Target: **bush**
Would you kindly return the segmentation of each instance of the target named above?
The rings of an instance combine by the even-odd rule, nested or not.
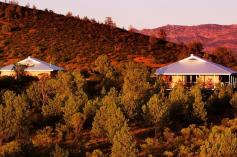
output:
[[[32,140],[32,141],[35,147],[36,146],[45,146],[49,147],[53,144],[53,140],[52,135],[53,129],[50,127],[46,127],[42,130],[37,131],[36,135],[35,136]]]
[[[7,92],[3,93],[2,99],[3,101],[1,106],[0,104],[0,134],[2,133],[6,136],[3,138],[16,137],[23,137],[28,136],[29,116],[29,112],[28,105],[25,100],[21,95],[17,95],[11,91],[5,91]]]
[[[112,152],[111,156],[114,157],[136,157],[137,155],[136,143],[132,135],[130,135],[129,130],[129,129],[126,125],[122,127],[121,130],[117,131],[113,139]]]
[[[118,79],[116,77],[117,73],[113,67],[113,66],[110,61],[107,55],[100,55],[95,61],[95,70],[101,74],[102,74],[104,78],[103,81],[104,86],[106,90],[109,90],[111,87],[116,86],[117,86],[117,81]]]
[[[2,28],[2,32],[11,32],[12,28],[10,25],[3,25]]]
[[[230,102],[233,92],[232,88],[228,86],[224,86],[222,87],[218,87],[214,92],[209,98],[207,104],[208,102],[208,109],[212,112],[217,114],[221,113],[229,107],[230,107]]]
[[[235,109],[237,109],[237,93],[234,93],[232,96],[231,100],[230,101],[231,106]]]
[[[68,157],[69,156],[69,152],[68,151],[63,149],[58,145],[56,143],[55,148],[55,150],[51,153],[51,157]]]
[[[167,118],[168,114],[168,104],[167,104],[164,96],[164,92],[162,89],[161,93],[153,95],[148,102],[146,106],[143,106],[143,112],[145,113],[146,119],[156,126],[162,128],[164,124],[165,121],[163,121]]]
[[[237,147],[237,138],[235,134],[230,131],[232,130],[228,128],[224,128],[224,130],[221,128],[214,127],[209,135],[208,139],[206,140],[204,145],[201,148],[200,156],[203,157],[213,157],[213,156],[217,157],[221,157],[225,156],[226,157],[230,157],[237,156],[237,151],[236,153]]]
[[[200,121],[206,122],[207,120],[207,113],[205,108],[205,104],[202,100],[202,95],[200,87],[197,85],[193,87],[192,88],[190,92],[191,97],[192,101],[192,106],[193,112],[192,112],[194,117]]]
[[[126,64],[126,69],[124,72],[124,80],[122,92],[122,95],[123,109],[128,117],[131,118],[135,118],[135,117],[139,112],[141,109],[142,105],[148,94],[148,90],[150,87],[150,83],[149,85],[148,79],[150,75],[147,68],[145,66],[131,62],[130,62]]]
[[[103,157],[103,152],[101,150],[97,149],[93,151],[91,155],[91,157]]]
[[[2,146],[1,145],[0,151],[0,155],[5,157],[6,156],[16,156],[20,154],[21,150],[21,143],[20,145],[19,141],[13,141],[11,142],[6,144]]]
[[[99,110],[97,110],[92,127],[92,134],[97,136],[101,136],[105,135],[112,141],[114,136],[118,130],[119,131],[126,123],[126,120],[123,114],[120,109],[117,106],[115,103],[111,102],[111,104],[101,106]]]

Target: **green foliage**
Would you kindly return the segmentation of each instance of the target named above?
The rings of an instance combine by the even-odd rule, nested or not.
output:
[[[107,75],[107,73],[111,73],[113,72],[113,68],[107,55],[103,54],[104,55],[100,55],[95,61],[95,70],[104,75]]]
[[[228,86],[219,86],[209,98],[207,103],[210,111],[214,112],[215,113],[221,113],[230,106],[230,102],[233,92],[232,88]]]
[[[6,91],[2,96],[2,103],[0,106],[0,132],[4,134],[6,138],[7,137],[13,137],[11,136],[20,137],[24,137],[23,135],[27,134],[28,130],[29,120],[29,109],[24,97],[20,95],[17,95],[11,91]]]
[[[12,29],[10,25],[2,25],[2,31],[5,32],[11,32]]]
[[[11,156],[9,157],[14,156],[19,156],[21,152],[21,143],[18,141],[14,141],[10,142],[2,146],[1,145],[0,154],[1,156],[6,157]]]
[[[158,156],[162,154],[160,149],[159,148],[159,144],[160,144],[158,140],[155,138],[147,138],[143,141],[145,142],[141,145],[142,150],[145,151],[145,154],[150,155]]]
[[[100,55],[95,61],[95,70],[99,72],[99,73],[103,75],[104,79],[103,78],[103,83],[106,90],[108,90],[113,86],[117,86],[117,81],[118,81],[116,76],[117,74],[107,55],[103,54],[104,55]]]
[[[27,98],[30,103],[33,109],[34,108],[36,110],[40,110],[42,106],[43,102],[42,103],[43,95],[42,93],[44,90],[41,85],[43,85],[42,82],[42,81],[40,82],[33,82],[26,90],[26,92]]]
[[[63,112],[64,119],[69,125],[70,123],[71,117],[75,114],[82,111],[83,106],[85,105],[88,99],[86,94],[84,90],[86,83],[84,79],[81,75],[80,72],[74,71],[73,72],[69,72],[59,73],[57,77],[55,78],[42,83],[40,87],[40,89],[43,101],[42,109],[43,115],[48,116],[46,117],[55,116],[60,116]],[[28,95],[32,95],[29,90]]]
[[[202,95],[200,87],[197,85],[193,87],[192,88],[190,92],[191,98],[192,100],[193,116],[200,120],[205,122],[207,119],[207,113],[205,108],[205,104],[202,100]]]
[[[201,148],[200,156],[203,157],[214,157],[212,156],[219,157],[224,157],[222,156],[228,157],[232,157],[237,155],[237,151],[236,153],[237,147],[237,138],[235,134],[233,133],[232,133],[231,129],[227,128],[223,129],[214,127],[209,135],[208,139],[206,140],[204,145]]]
[[[145,114],[146,115],[146,119],[151,122],[157,127],[162,127],[164,124],[166,117],[167,119],[168,107],[169,107],[167,103],[166,102],[164,94],[164,90],[160,90],[162,91],[158,94],[153,95],[148,102],[147,105],[143,106],[143,111]]]
[[[69,152],[68,151],[63,149],[58,145],[56,143],[55,148],[55,150],[51,153],[51,157],[68,157],[69,156]]]
[[[235,109],[237,109],[237,93],[234,93],[232,96],[231,100],[230,101],[231,106]]]
[[[130,62],[126,64],[126,69],[124,72],[124,80],[122,94],[123,109],[128,117],[133,118],[136,116],[137,111],[140,110],[141,110],[142,101],[145,100],[148,93],[148,89],[150,88],[150,83],[149,85],[148,79],[150,75],[146,67],[142,65],[134,63],[135,62]]]
[[[37,147],[38,146],[47,146],[51,147],[53,143],[53,137],[52,135],[53,131],[52,127],[46,126],[48,127],[43,128],[42,130],[38,130],[35,135],[33,139],[32,140],[33,144]]]
[[[103,152],[100,150],[97,149],[93,151],[91,155],[91,157],[103,157]]]
[[[112,152],[111,156],[114,157],[136,157],[137,155],[136,143],[133,137],[129,132],[129,129],[126,125],[122,127],[121,130],[117,131],[113,139]]]
[[[57,99],[51,100],[53,99],[49,99],[47,104],[44,104],[42,107],[42,114],[46,117],[51,117],[58,116],[62,115],[62,108],[60,104],[61,102]]]
[[[166,103],[170,103],[169,108],[169,121],[173,122],[181,120],[182,121],[186,121],[190,119],[190,111],[189,113],[190,106],[189,97],[187,92],[183,85],[179,84],[170,92],[168,99],[168,102]]]
[[[174,89],[170,92],[169,99],[170,102],[173,103],[177,104],[182,105],[186,108],[188,107],[188,101],[189,101],[187,92],[183,85],[181,84],[177,84],[179,85],[176,85]]]
[[[91,132],[95,135],[97,136],[101,136],[105,135],[112,141],[113,138],[117,131],[118,131],[126,124],[126,120],[123,114],[120,109],[115,102],[114,103],[113,101],[109,103],[107,102],[101,106],[99,110],[97,110],[94,120]],[[110,97],[108,94],[107,100],[109,96]]]

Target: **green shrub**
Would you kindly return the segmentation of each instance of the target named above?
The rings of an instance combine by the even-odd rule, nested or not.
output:
[[[192,102],[192,107],[193,113],[192,111],[193,116],[199,120],[204,122],[207,121],[207,113],[205,108],[205,104],[202,100],[202,95],[200,87],[197,85],[193,87],[192,88],[190,92],[191,97],[192,101],[191,104]]]
[[[51,157],[68,157],[69,156],[69,152],[68,151],[63,149],[58,145],[56,143],[55,148],[55,150],[51,153]]]
[[[237,147],[237,138],[235,134],[231,132],[231,129],[227,128],[221,129],[223,128],[220,128],[214,127],[209,135],[208,139],[206,140],[204,145],[201,148],[200,156],[203,157],[224,157],[222,156],[228,157],[232,157],[237,156],[237,151],[236,153]]]
[[[11,26],[6,24],[7,25],[3,25],[2,28],[2,32],[11,32],[12,28]]]
[[[136,157],[137,155],[136,143],[133,137],[129,132],[129,128],[125,125],[118,131],[116,133],[113,139],[112,152],[111,156],[114,157]]]
[[[92,129],[91,131],[93,135],[100,136],[106,135],[111,141],[116,133],[118,131],[126,124],[126,120],[123,114],[120,109],[117,106],[115,103],[111,102],[111,104],[109,104],[101,106],[99,110],[98,109],[94,118]]]
[[[147,105],[143,106],[143,111],[145,115],[147,121],[149,121],[157,127],[158,127],[162,128],[168,115],[168,107],[169,107],[167,103],[166,102],[164,95],[164,91],[162,89],[161,93],[153,95],[148,102]]]
[[[234,93],[232,96],[231,100],[230,101],[231,106],[235,109],[237,109],[237,93]]]
[[[0,133],[3,133],[7,139],[7,137],[19,137],[23,136],[28,135],[29,117],[29,110],[28,105],[23,97],[24,96],[19,95],[17,96],[14,92],[10,91],[5,91],[7,92],[3,93],[2,100],[3,100],[1,105],[0,106]]]
[[[130,118],[134,118],[139,112],[141,110],[144,100],[146,100],[146,96],[148,95],[148,91],[150,87],[150,85],[148,81],[148,79],[150,76],[150,75],[147,68],[143,65],[137,64],[132,62],[128,62],[126,66],[126,70],[124,72],[124,80],[122,92],[122,95],[123,109],[128,117]]]

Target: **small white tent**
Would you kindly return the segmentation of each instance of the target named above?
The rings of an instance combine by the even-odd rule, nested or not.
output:
[[[161,76],[167,76],[162,78],[167,78],[170,80],[165,80],[170,83],[170,88],[175,87],[173,86],[179,82],[181,82],[184,84],[194,84],[198,81],[196,80],[198,79],[204,83],[212,84],[212,87],[216,87],[214,86],[219,83],[225,84],[229,84],[233,86],[236,84],[236,77],[237,72],[232,70],[229,68],[209,61],[201,58],[192,54],[191,55],[190,57],[189,57],[174,63],[167,66],[165,66],[156,70],[156,75]]]
[[[49,75],[53,72],[61,71],[64,70],[63,68],[59,67],[56,66],[45,62],[38,59],[31,57],[29,57],[25,59],[16,63],[16,64],[20,65],[24,65],[25,67],[24,71],[29,75],[34,76],[38,76],[43,74],[47,74]],[[15,69],[14,71],[15,66],[16,65],[12,64],[1,68],[0,70],[1,74],[1,76],[11,76],[15,75]]]

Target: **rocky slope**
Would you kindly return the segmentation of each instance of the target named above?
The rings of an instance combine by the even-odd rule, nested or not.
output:
[[[206,25],[189,26],[169,25],[153,29],[148,29],[138,30],[135,32],[139,32],[146,35],[152,36],[159,37],[159,33],[160,29],[161,29],[165,30],[167,34],[168,40],[178,43],[188,43],[193,41],[197,41],[203,43],[206,50],[210,52],[212,52],[214,48],[221,47],[226,47],[231,49],[237,53],[237,25],[226,25],[208,24],[204,24]]]

